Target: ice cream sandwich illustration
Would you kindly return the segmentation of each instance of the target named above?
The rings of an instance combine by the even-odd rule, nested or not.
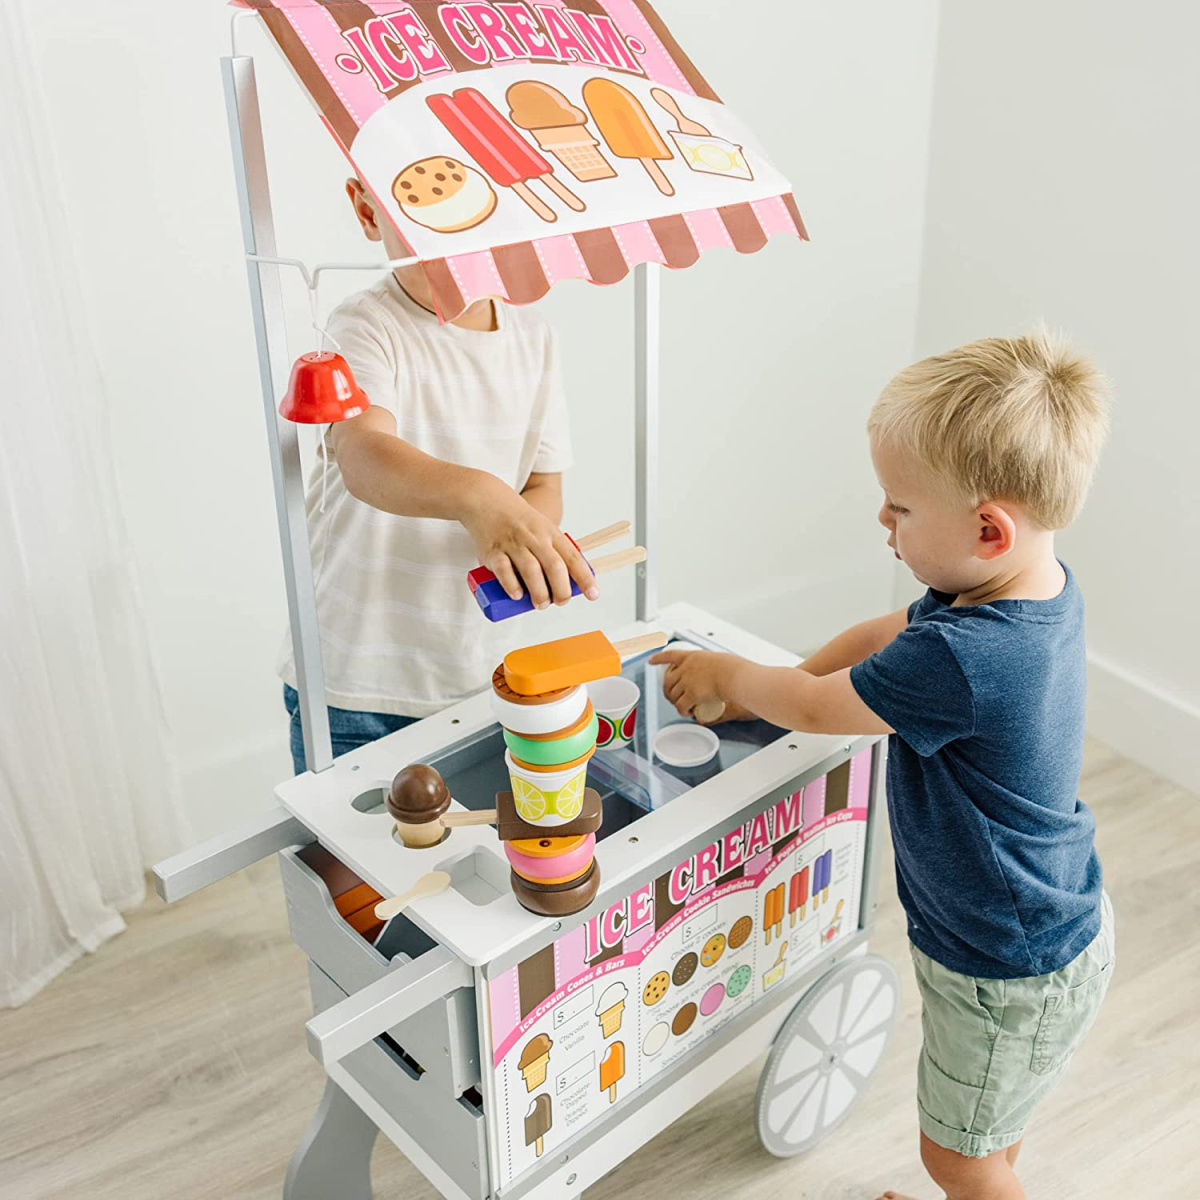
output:
[[[393,195],[405,216],[425,227],[439,233],[459,232],[479,226],[492,215],[497,203],[496,193],[486,178],[478,171],[452,158],[432,157],[411,164],[398,174],[392,185]]]
[[[625,1048],[623,1042],[618,1041],[611,1044],[605,1057],[601,1062],[599,1068],[600,1092],[608,1091],[610,1104],[616,1101],[617,1095],[617,1084],[625,1075]]]
[[[587,182],[617,177],[617,173],[598,148],[599,140],[588,130],[588,114],[575,106],[558,90],[545,83],[537,81],[520,81],[511,86],[507,93],[511,122],[531,133],[541,149],[556,158],[578,181]]]
[[[608,1038],[615,1034],[621,1027],[628,990],[625,984],[618,981],[611,984],[601,995],[595,1010],[604,1038]]]
[[[541,1033],[532,1038],[523,1048],[517,1065],[523,1076],[527,1091],[531,1092],[545,1083],[550,1053],[553,1043],[548,1035]]]
[[[552,1101],[549,1093],[543,1093],[534,1098],[524,1120],[525,1146],[534,1145],[537,1158],[542,1155],[544,1147],[543,1138],[551,1130],[553,1122]]]

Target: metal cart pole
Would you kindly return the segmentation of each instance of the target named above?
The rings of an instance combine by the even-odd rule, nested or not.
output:
[[[276,405],[286,386],[290,368],[285,317],[278,266],[246,258],[276,504],[302,724],[306,764],[314,773],[327,769],[333,762],[321,653],[319,627],[309,541],[297,426],[280,418]],[[276,245],[253,57],[223,57],[221,63],[246,256],[275,256]]]

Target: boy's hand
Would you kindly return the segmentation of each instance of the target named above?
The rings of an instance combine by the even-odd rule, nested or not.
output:
[[[599,595],[594,576],[585,559],[560,529],[508,486],[493,477],[490,483],[479,490],[462,522],[472,537],[482,564],[492,571],[511,598],[519,599],[524,592],[523,581],[536,608],[544,609],[552,602],[561,606],[572,599],[571,580],[575,581],[588,599],[595,600]]]
[[[697,705],[722,701],[727,707],[722,719],[744,719],[737,715],[745,711],[731,706],[723,687],[723,677],[731,656],[692,649],[663,651],[650,659],[650,665],[664,665],[668,667],[663,683],[664,694],[682,716],[691,717]]]

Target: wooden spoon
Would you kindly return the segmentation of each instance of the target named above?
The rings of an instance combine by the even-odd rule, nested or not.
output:
[[[412,901],[437,895],[447,889],[451,883],[450,875],[441,871],[434,871],[423,876],[406,892],[376,905],[375,914],[380,921],[388,921],[399,913]]]

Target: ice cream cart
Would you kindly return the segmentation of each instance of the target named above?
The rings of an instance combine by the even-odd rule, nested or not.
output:
[[[492,698],[485,692],[335,761],[331,756],[296,428],[275,415],[289,369],[253,60],[236,52],[223,61],[310,772],[276,787],[277,806],[245,827],[156,867],[161,896],[174,901],[274,852],[279,856],[292,935],[307,955],[315,1013],[307,1028],[309,1047],[330,1077],[324,1098],[287,1172],[287,1200],[368,1200],[370,1147],[382,1130],[447,1198],[575,1197],[765,1050],[756,1121],[765,1148],[778,1155],[801,1153],[846,1118],[883,1055],[897,1007],[895,971],[866,950],[874,915],[883,743],[794,734],[754,721],[721,725],[716,757],[696,766],[669,765],[653,751],[660,731],[678,722],[644,653],[620,663],[642,697],[636,724],[589,760],[586,776],[602,816],[593,849],[600,885],[585,908],[564,917],[532,913],[513,896],[513,865],[487,814],[511,782]],[[541,4],[259,2],[246,9],[265,22],[340,144],[427,271],[441,315],[450,320],[480,295],[527,303],[561,278],[635,279],[638,540],[650,553],[638,576],[636,620],[619,637],[658,631],[674,640],[786,666],[796,658],[685,603],[659,610],[654,587],[659,267],[689,265],[710,243],[757,251],[775,231],[804,235],[790,192],[749,132],[729,114],[644,0]],[[411,764],[425,764],[445,783],[449,816],[478,813],[418,850],[398,838],[388,806],[393,777]],[[379,923],[373,901],[406,893],[435,871],[449,883]]]

